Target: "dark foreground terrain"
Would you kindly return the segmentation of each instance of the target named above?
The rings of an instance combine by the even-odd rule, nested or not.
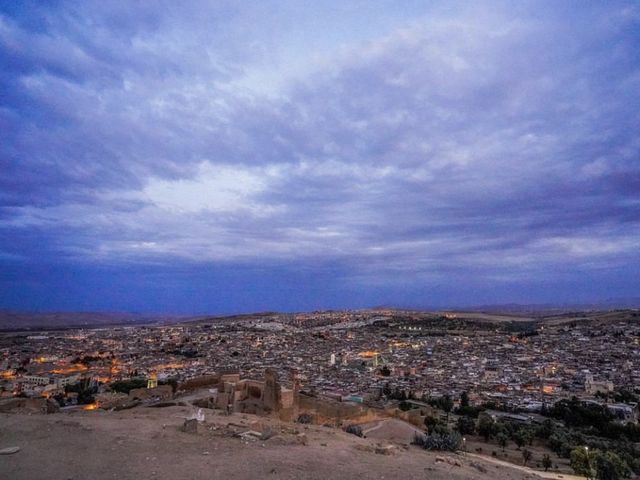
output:
[[[17,446],[21,451],[10,455],[0,455],[0,478],[16,480],[147,479],[297,479],[350,479],[359,478],[382,479],[533,479],[539,477],[531,471],[497,464],[471,456],[427,452],[410,446],[382,442],[378,439],[362,439],[328,427],[284,424],[258,417],[237,414],[226,416],[207,411],[205,422],[200,424],[196,433],[181,432],[185,417],[193,413],[192,407],[177,407],[142,408],[118,412],[80,411],[46,415],[4,414],[0,415],[0,449]],[[268,440],[240,437],[237,433],[253,429],[269,430],[273,434]]]

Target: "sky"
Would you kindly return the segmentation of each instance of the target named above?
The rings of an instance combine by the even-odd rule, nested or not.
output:
[[[391,306],[444,307],[508,303],[577,303],[640,295],[640,6],[639,2],[539,1],[530,2],[342,1],[61,1],[39,2],[0,0],[0,310],[121,311],[189,314]]]

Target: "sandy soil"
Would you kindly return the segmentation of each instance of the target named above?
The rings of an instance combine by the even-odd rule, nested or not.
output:
[[[509,467],[459,455],[429,453],[415,447],[397,446],[391,455],[376,453],[375,448],[381,441],[371,438],[361,439],[338,430],[322,427],[284,424],[248,415],[223,416],[207,409],[205,423],[199,426],[198,433],[184,433],[180,429],[185,417],[194,412],[190,407],[168,407],[164,408],[138,408],[121,412],[85,411],[47,415],[0,415],[0,449],[17,445],[21,449],[17,454],[0,456],[0,478],[16,480],[151,479],[282,479],[428,479],[535,479],[535,475]],[[269,440],[245,440],[233,436],[233,431],[268,428],[277,434]],[[299,433],[304,433],[307,445],[301,444]]]

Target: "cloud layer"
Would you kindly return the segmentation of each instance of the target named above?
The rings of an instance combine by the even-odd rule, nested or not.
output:
[[[20,4],[0,13],[0,155],[0,262],[6,266],[0,300],[9,307],[153,309],[161,292],[173,291],[177,298],[164,307],[182,311],[289,308],[396,303],[417,305],[495,301],[568,301],[638,293],[640,257],[640,9],[631,1],[586,8],[583,4],[481,5],[408,6],[405,15],[384,16],[393,6],[382,1],[371,8],[319,7],[305,11],[293,4],[208,4],[134,6],[129,3],[62,2],[48,6]],[[60,301],[43,294],[71,285],[108,282],[124,276],[137,289],[139,300],[98,300],[105,288],[83,289],[82,299]]]

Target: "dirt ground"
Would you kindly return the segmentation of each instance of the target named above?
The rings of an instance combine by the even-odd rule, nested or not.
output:
[[[427,452],[414,447],[398,445],[389,452],[379,447],[390,443],[371,438],[362,439],[328,427],[284,424],[249,415],[225,416],[207,409],[205,422],[199,425],[197,433],[186,433],[180,429],[186,417],[194,413],[191,407],[169,407],[165,408],[138,408],[121,412],[79,411],[42,415],[0,414],[0,449],[16,446],[21,450],[13,455],[0,455],[0,478],[16,480],[46,480],[167,479],[211,480],[222,479],[350,479],[356,478],[379,479],[498,479],[513,480],[538,478],[533,474],[468,456]],[[272,431],[274,436],[267,440],[234,437],[234,433],[250,430]]]
[[[517,448],[513,441],[509,441],[504,451],[495,441],[485,442],[483,438],[478,436],[466,436],[467,452],[478,453],[477,448],[482,449],[482,454],[486,456],[491,456],[494,451],[496,454],[496,459],[518,465],[522,465],[523,461],[522,450]],[[562,474],[572,474],[573,472],[568,459],[563,458],[546,448],[537,441],[534,441],[533,445],[527,445],[524,447],[532,453],[532,457],[527,464],[531,467],[536,467],[541,468],[543,454],[549,454],[553,464],[550,470]]]

